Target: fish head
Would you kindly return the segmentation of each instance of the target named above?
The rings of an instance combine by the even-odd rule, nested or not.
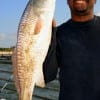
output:
[[[39,8],[43,9],[42,8],[46,10],[51,9],[55,7],[55,1],[57,0],[30,0],[31,4],[35,7]]]

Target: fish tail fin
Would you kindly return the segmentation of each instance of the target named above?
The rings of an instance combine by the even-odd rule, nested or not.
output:
[[[34,81],[33,88],[30,88],[30,85],[28,88],[27,84],[21,92],[19,98],[19,100],[32,100],[32,96],[35,85],[35,83]]]

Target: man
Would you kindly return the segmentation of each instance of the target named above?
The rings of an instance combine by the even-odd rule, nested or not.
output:
[[[56,33],[56,37],[57,47],[56,47],[57,53],[56,51],[58,65],[60,68],[59,78],[60,82],[60,89],[59,100],[100,100],[100,17],[95,16],[93,12],[95,3],[96,3],[96,0],[67,0],[71,13],[71,19],[59,26]],[[47,81],[54,79],[55,74],[56,76],[57,67],[52,66],[51,70],[47,71],[49,69],[45,67],[43,68],[45,69],[44,72],[45,78]],[[48,53],[49,57],[48,62],[53,62],[51,65],[54,63],[53,61],[57,62],[53,59],[50,60],[50,56],[56,59],[53,53],[51,53],[52,56]],[[45,72],[51,73],[52,78],[51,79],[47,77],[49,75]],[[53,49],[51,50],[52,52],[55,48],[54,49],[55,46],[52,46]],[[56,44],[54,40],[52,44]],[[57,66],[56,63],[55,66]]]

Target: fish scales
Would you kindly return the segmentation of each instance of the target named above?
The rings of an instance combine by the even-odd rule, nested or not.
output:
[[[19,100],[30,100],[32,99],[32,95],[34,88],[35,85],[42,87],[46,86],[45,85],[45,83],[42,68],[43,63],[45,58],[47,54],[51,39],[52,23],[53,18],[54,14],[55,4],[55,0],[29,0],[29,1],[24,11],[19,24],[18,28],[17,37],[17,41],[15,49],[13,55],[12,60],[13,64],[14,76],[15,83],[19,96]]]

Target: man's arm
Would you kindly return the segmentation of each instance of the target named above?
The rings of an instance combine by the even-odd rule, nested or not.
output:
[[[52,30],[52,36],[51,43],[49,48],[48,53],[44,62],[43,67],[43,71],[44,75],[45,83],[47,83],[55,79],[57,75],[58,69],[57,61],[56,56],[56,28],[53,27]]]

